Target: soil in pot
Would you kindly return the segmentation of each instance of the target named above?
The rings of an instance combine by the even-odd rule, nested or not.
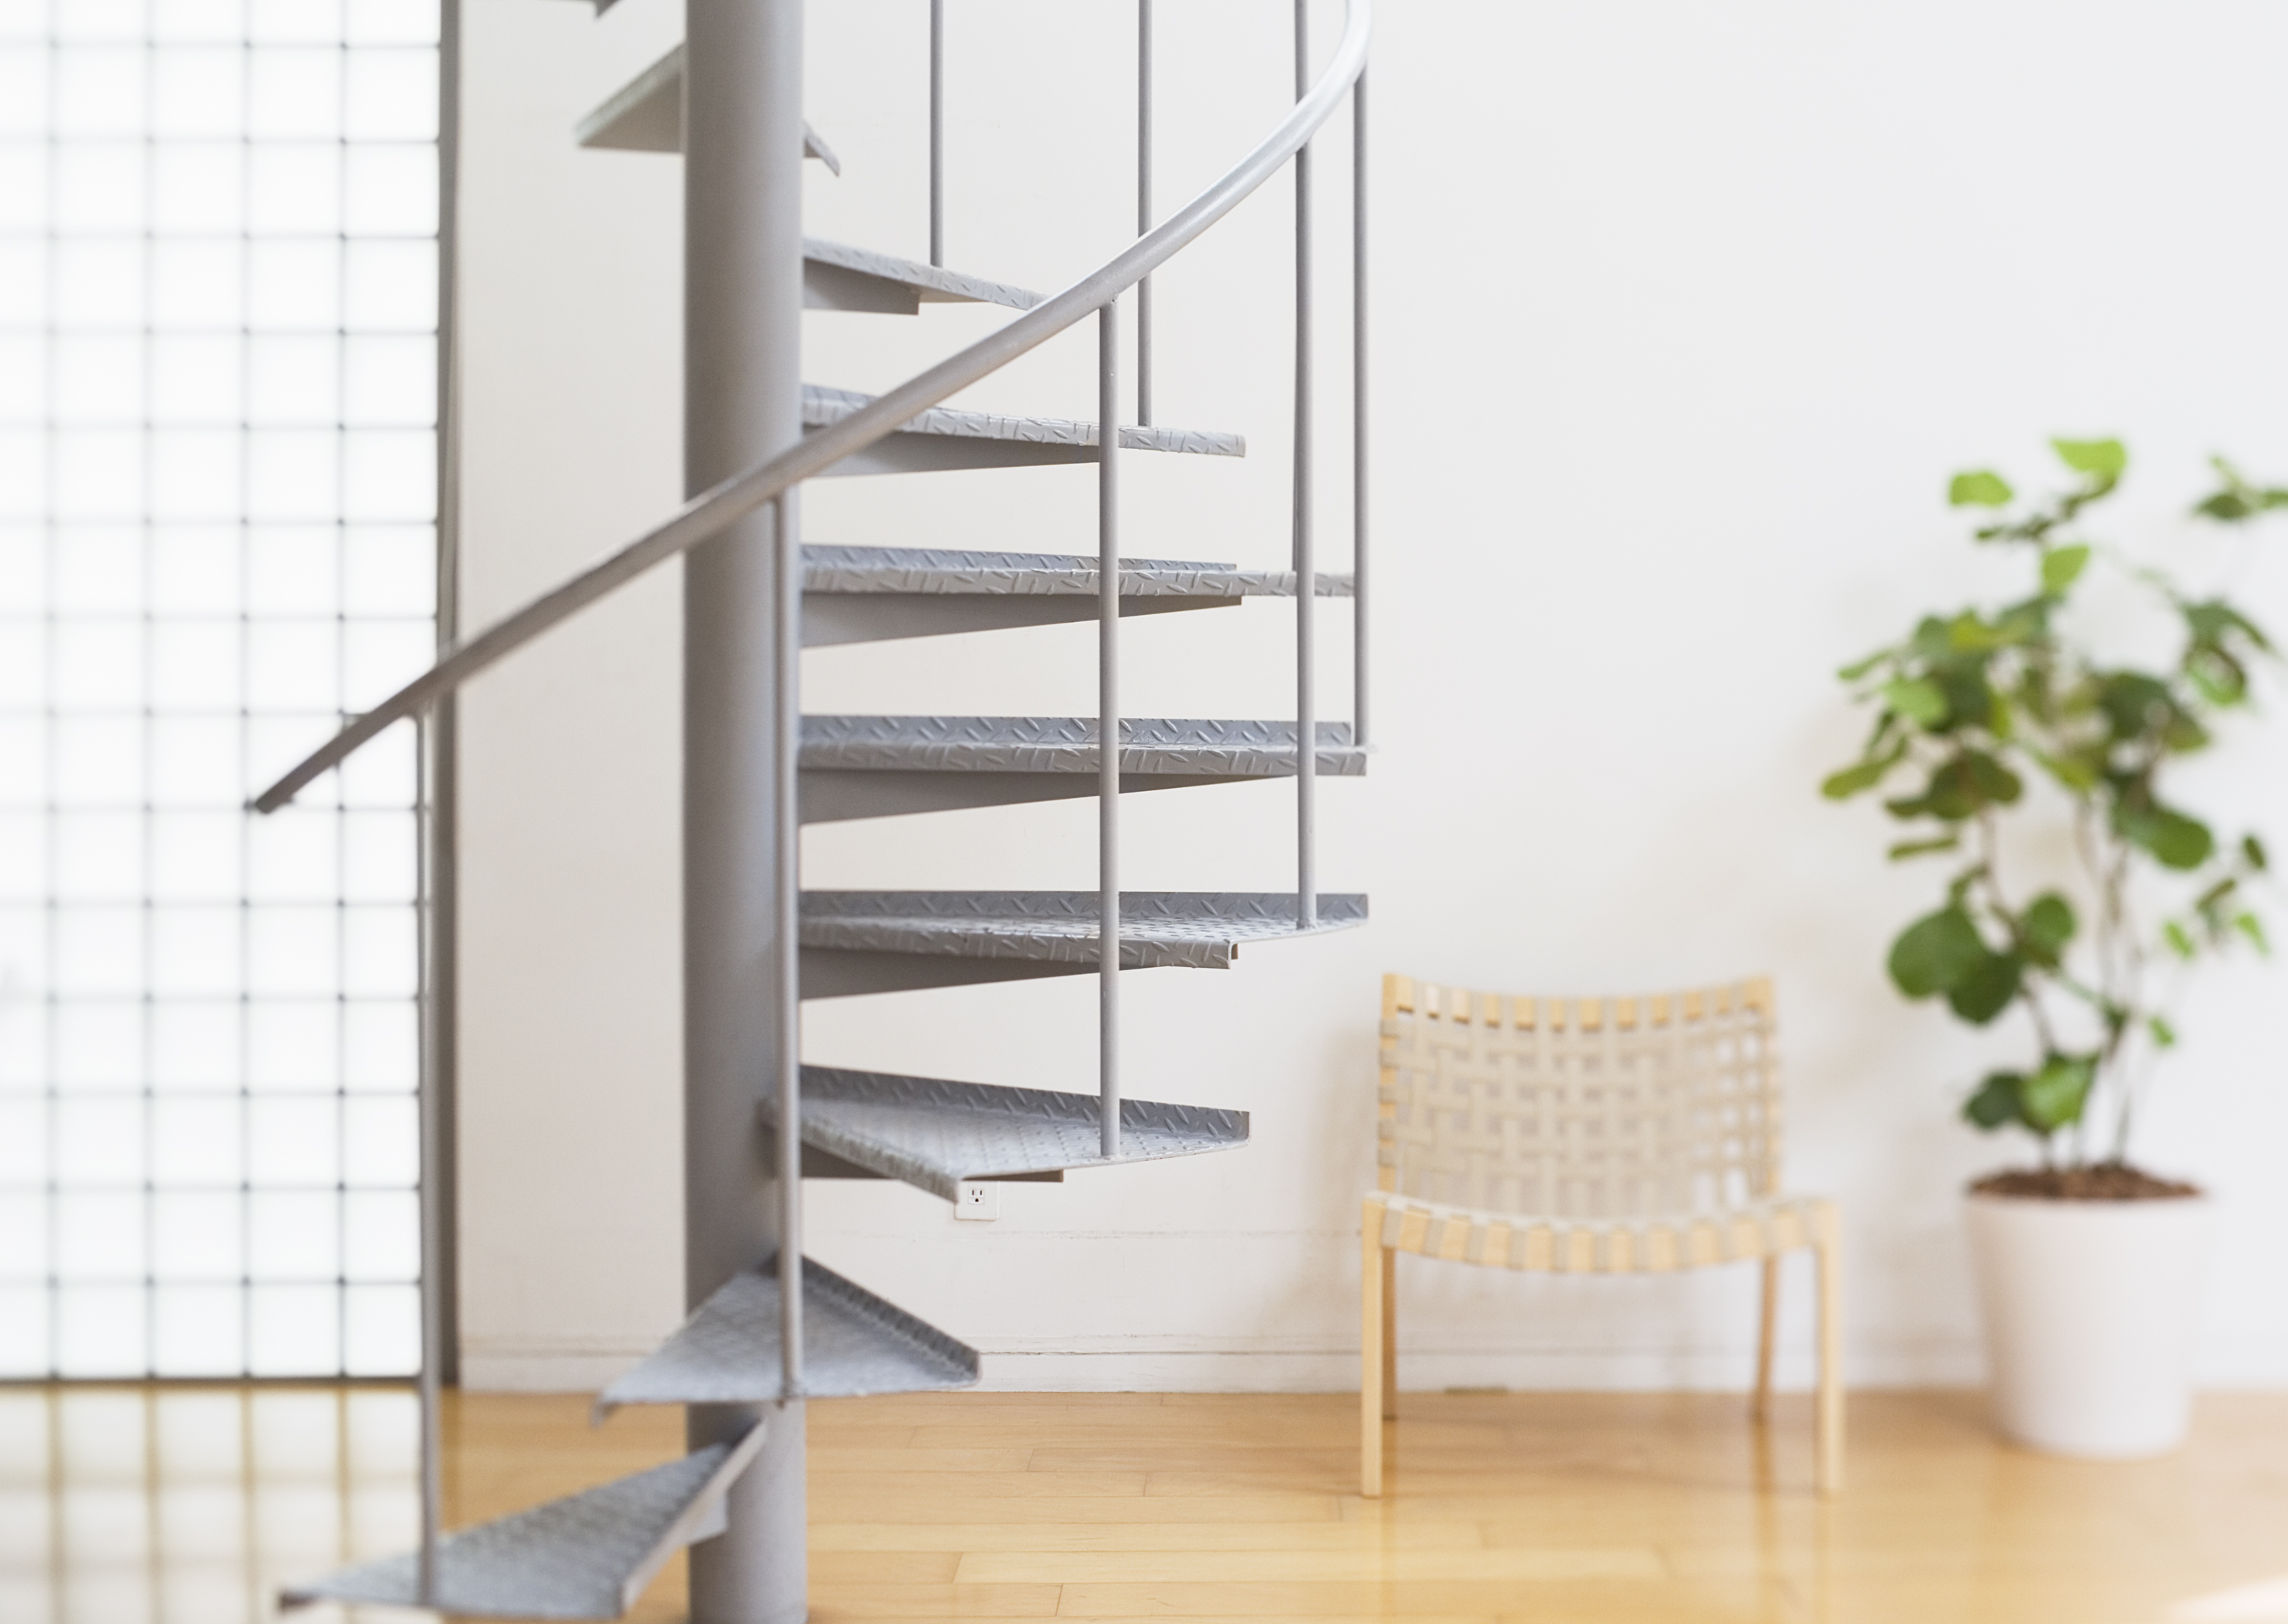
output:
[[[2107,1162],[2071,1168],[2006,1169],[1983,1176],[1968,1186],[1973,1194],[2069,1201],[2131,1201],[2197,1198],[2203,1193],[2195,1184],[2159,1177],[2122,1162]]]

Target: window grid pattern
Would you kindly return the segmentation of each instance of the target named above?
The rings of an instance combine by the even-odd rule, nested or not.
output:
[[[426,665],[434,644],[438,11],[415,0],[20,0],[0,6],[0,1376],[386,1375],[417,1366],[417,760],[411,735],[384,741],[273,819],[249,818],[245,798],[329,732]]]

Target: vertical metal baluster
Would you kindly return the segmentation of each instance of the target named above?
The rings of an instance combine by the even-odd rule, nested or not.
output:
[[[944,0],[930,0],[929,90],[929,264],[941,267],[944,263],[942,190]]]
[[[1117,541],[1117,301],[1103,305],[1099,313],[1099,359],[1100,691],[1098,728],[1100,756],[1100,1152],[1108,1161],[1119,1155],[1121,1133],[1118,1056],[1120,898],[1118,882],[1121,718],[1118,688],[1118,638],[1121,582]]]
[[[1354,540],[1354,744],[1362,749],[1369,741],[1369,479],[1368,172],[1368,110],[1366,75],[1362,70],[1353,87],[1354,149],[1353,162],[1354,441],[1353,462]]]
[[[1149,232],[1152,226],[1151,186],[1152,132],[1152,0],[1138,0],[1139,35],[1137,230],[1140,238]],[[1152,424],[1151,376],[1151,280],[1148,273],[1137,283],[1136,326],[1138,337],[1137,410],[1140,427]]]
[[[801,723],[799,684],[802,573],[797,487],[776,499],[770,508],[776,551],[775,728],[773,792],[777,851],[774,878],[778,949],[776,963],[778,1105],[777,1162],[783,1392],[792,1402],[804,1392],[800,1075],[798,755]]]
[[[1307,141],[1295,155],[1295,289],[1293,544],[1297,614],[1297,725],[1296,745],[1298,840],[1297,929],[1305,931],[1315,924],[1315,572],[1312,476],[1312,344],[1310,144]],[[1294,0],[1295,92],[1299,102],[1308,91],[1308,0]]]
[[[444,1127],[438,1091],[444,1035],[438,1027],[435,978],[439,946],[431,891],[439,833],[430,801],[436,777],[436,732],[426,717],[417,719],[417,1009],[420,1026],[417,1092],[421,1273],[419,1293],[421,1352],[418,1378],[420,1510],[417,1594],[425,1606],[436,1603],[441,1510],[441,1375],[445,1359],[443,1287],[447,1242],[442,1209]]]

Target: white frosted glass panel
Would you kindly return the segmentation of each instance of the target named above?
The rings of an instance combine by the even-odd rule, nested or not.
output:
[[[247,1081],[250,1088],[266,1093],[332,1093],[339,1085],[340,1007],[332,998],[274,1001],[250,1011]]]
[[[44,1192],[0,1191],[0,1281],[15,1282],[45,1277],[50,1268],[50,1201]]]
[[[0,142],[0,230],[30,233],[41,232],[47,226],[51,170],[46,148],[43,145],[12,140]]]
[[[44,892],[49,880],[48,818],[39,812],[0,810],[0,901],[19,904],[36,901]]]
[[[234,427],[245,418],[244,345],[229,335],[205,333],[158,337],[149,343],[151,416],[155,424]],[[211,440],[197,442],[201,452],[201,461],[232,461],[229,440]],[[226,488],[235,493],[235,480]]]
[[[258,234],[308,235],[336,233],[342,228],[342,151],[337,145],[315,143],[280,144],[254,147],[249,155],[248,214],[250,228]]]
[[[411,723],[401,722],[343,764],[339,776],[343,804],[361,808],[406,808],[417,804],[416,730]]]
[[[246,503],[248,517],[258,521],[287,521],[330,519],[340,510],[339,436],[332,430],[269,429],[255,432],[248,437],[249,468]]]
[[[152,81],[151,131],[169,146],[200,139],[234,139],[243,132],[243,74],[246,53],[242,49],[217,47],[171,49],[157,54]]]
[[[52,986],[65,997],[96,997],[138,994],[142,988],[143,920],[139,909],[108,906],[85,906],[59,911],[54,923],[55,949]]]
[[[61,624],[50,634],[52,701],[59,709],[83,710],[133,709],[141,704],[144,692],[143,651],[140,622],[93,619]]]
[[[242,1070],[242,1008],[234,1002],[165,1002],[155,1005],[152,1016],[152,1087],[158,1091],[210,1091],[237,1087]],[[218,1169],[215,1177],[235,1179],[236,1172]]]
[[[117,426],[140,420],[144,407],[144,348],[140,340],[131,335],[65,335],[54,344],[52,413],[58,424]]]
[[[60,50],[54,58],[53,114],[57,133],[66,138],[139,137],[146,131],[147,59],[142,51],[128,44]]]
[[[289,1374],[339,1368],[339,1291],[330,1287],[257,1285],[250,1290],[250,1343],[248,1364],[253,1374]]]
[[[435,243],[426,240],[361,240],[346,244],[343,322],[353,332],[406,332],[433,334],[436,327],[438,273]]]
[[[385,1374],[401,1373],[417,1367],[420,1359],[419,1299],[416,1287],[351,1287],[345,1295],[345,1364],[348,1374]],[[401,1549],[407,1540],[401,1531],[394,1537],[376,1540],[377,1549]],[[411,1507],[417,1516],[417,1500]]]
[[[0,241],[0,327],[38,326],[46,320],[49,307],[49,255],[44,242],[17,239]]]
[[[153,1129],[152,1179],[162,1187],[208,1189],[237,1184],[243,1177],[244,1133],[243,1102],[234,1097],[186,1097],[156,1099],[151,1106]]]
[[[49,57],[44,52],[25,44],[0,44],[0,137],[16,139],[44,136],[51,115],[49,92],[52,76]],[[24,0],[11,0],[18,11],[29,12]],[[0,39],[16,33],[0,23]]]
[[[139,719],[130,717],[91,716],[58,722],[53,730],[54,797],[61,805],[115,806],[138,802],[142,797],[145,729]]]
[[[242,725],[231,718],[202,717],[194,719],[158,720],[151,726],[152,792],[155,802],[175,806],[239,806],[245,796],[239,757]]]
[[[59,1278],[67,1281],[108,1282],[140,1278],[146,1266],[147,1203],[140,1192],[85,1191],[66,1190],[57,1195],[54,1209],[54,1266]]]
[[[352,1002],[344,1010],[344,1081],[346,1088],[361,1092],[392,1093],[412,1090],[417,1078],[418,1023],[416,1007],[409,1002]]]
[[[351,902],[412,904],[417,898],[417,832],[413,813],[352,812],[342,815],[340,895]]]
[[[179,812],[153,816],[147,820],[150,854],[148,891],[158,903],[225,902],[239,897],[242,890],[242,839],[243,813]]]
[[[331,526],[258,527],[250,534],[248,544],[248,608],[259,616],[333,617],[342,608],[339,532]],[[366,614],[378,613],[369,606],[359,605]]]
[[[37,709],[45,703],[48,691],[49,629],[36,622],[15,621],[0,629],[0,709],[17,710]],[[5,765],[30,767],[33,764],[28,753],[12,755]]]
[[[203,143],[155,147],[153,154],[152,230],[162,235],[236,234],[246,226],[246,164],[244,149],[235,144]]]
[[[299,426],[333,424],[341,418],[343,400],[339,341],[330,336],[303,335],[253,338],[248,345],[249,360],[247,400],[248,422],[263,426]]]
[[[417,1103],[409,1097],[353,1097],[344,1103],[344,1182],[355,1187],[412,1189],[418,1180]]]
[[[257,330],[330,330],[338,324],[340,244],[330,239],[254,242],[249,250],[249,326]]]
[[[116,328],[140,326],[145,318],[146,254],[143,242],[131,239],[101,239],[60,243],[55,250],[54,317],[64,327]]]
[[[153,601],[164,605],[171,618],[237,614],[242,603],[241,532],[234,524],[163,524],[153,527],[149,565]]]
[[[274,906],[252,912],[248,921],[248,991],[262,998],[288,998],[334,994],[339,990],[339,923],[334,908]]]
[[[160,242],[155,245],[152,305],[154,324],[164,329],[224,330],[236,328],[244,318],[246,254],[242,244],[234,241]]]
[[[57,897],[65,901],[133,901],[142,894],[146,882],[144,871],[144,820],[139,813],[127,812],[87,812],[56,821],[53,836],[53,883]]]
[[[46,1179],[51,1163],[49,1146],[50,1103],[41,1098],[0,1094],[0,1190],[39,1184]],[[359,1102],[360,1121],[370,1121],[372,1110],[394,1102]]]
[[[179,1377],[236,1375],[244,1368],[243,1303],[235,1284],[215,1286],[160,1285],[153,1294],[153,1360],[157,1374]],[[242,1593],[234,1582],[209,1615],[218,1620],[246,1616]],[[171,1580],[170,1602],[177,1598]],[[170,1557],[180,1556],[179,1546]]]
[[[84,1098],[65,1097],[55,1103],[53,1121],[55,1176],[60,1183],[85,1186],[139,1184],[145,1173],[144,1113],[140,1098],[129,1096]]]
[[[342,629],[337,621],[314,619],[297,622],[277,621],[252,625],[247,634],[248,701],[258,709],[279,712],[332,710],[338,701]]]
[[[243,486],[240,435],[230,430],[168,430],[151,435],[149,511],[154,519],[170,524],[230,518],[242,508]],[[219,386],[210,398],[218,416],[229,415],[222,409],[225,390],[235,389],[234,380],[215,380]]]
[[[423,145],[352,147],[346,152],[343,227],[350,235],[427,236],[436,231],[437,157],[432,146]]]
[[[418,1200],[411,1191],[397,1192],[353,1192],[343,1197],[343,1258],[346,1276],[354,1279],[417,1282],[420,1264]]]
[[[206,1189],[163,1192],[153,1196],[153,1272],[162,1279],[187,1281],[234,1281],[243,1274],[243,1197],[234,1190]]]
[[[53,534],[52,612],[59,617],[139,614],[144,608],[144,535],[139,526],[81,526],[60,529]]]
[[[369,907],[352,904],[343,909],[342,986],[346,995],[361,998],[413,997],[418,992],[417,923],[413,911],[402,907]]]
[[[145,507],[145,445],[143,436],[131,430],[66,430],[56,432],[52,440],[53,462],[50,496],[55,516],[68,519],[130,519],[139,517]]]
[[[321,1095],[254,1097],[248,1102],[248,1176],[254,1184],[275,1189],[338,1184],[340,1165],[340,1101],[330,1093]]]
[[[47,538],[44,527],[28,524],[0,524],[0,616],[38,615],[46,612],[50,585],[47,568]]]
[[[305,1283],[333,1279],[338,1271],[340,1256],[339,1198],[330,1191],[258,1190],[248,1198],[247,1250],[249,1278],[276,1283]]]
[[[341,512],[351,521],[429,521],[435,514],[435,440],[430,432],[353,429],[345,437]]]
[[[145,1009],[139,1001],[86,999],[61,1003],[54,1009],[50,1025],[54,1085],[60,1096],[84,1093],[115,1094],[138,1088],[141,1070]]]
[[[45,1287],[20,1287],[0,1284],[0,1377],[35,1377],[46,1374],[51,1367],[50,1327],[51,1297]]]
[[[434,338],[425,336],[351,337],[343,345],[342,421],[355,426],[431,426],[436,419],[437,381]]]
[[[341,9],[339,4],[311,4],[305,0],[246,0],[245,26],[248,39],[258,44],[333,44],[343,39]]]
[[[230,622],[187,620],[153,627],[148,640],[151,647],[150,703],[158,712],[207,712],[236,709],[242,694],[243,642],[240,627]]]
[[[247,895],[255,902],[324,903],[339,892],[341,853],[337,816],[289,806],[277,814],[248,823]]]
[[[370,616],[418,618],[426,624],[433,613],[435,589],[434,528],[425,525],[349,527],[342,538],[342,588],[346,599],[361,605]]]
[[[354,53],[348,58],[344,132],[353,139],[432,141],[437,133],[439,75],[435,51],[423,49],[376,50]]]
[[[144,1288],[136,1285],[66,1285],[54,1295],[53,1334],[56,1367],[85,1376],[132,1376],[146,1368],[147,1301]],[[141,1617],[139,1613],[116,1613],[112,1616]]]
[[[360,710],[376,703],[422,673],[436,658],[436,647],[433,623],[426,621],[390,621],[377,619],[345,629],[343,656],[343,684],[351,709]]]
[[[342,134],[343,59],[338,50],[266,47],[250,51],[249,133],[258,139],[329,140]]]
[[[241,959],[246,922],[242,909],[234,906],[166,906],[151,908],[151,961],[147,980],[154,995],[169,998],[229,996],[242,989]]]
[[[138,232],[145,224],[147,148],[140,143],[106,142],[64,146],[53,155],[54,186],[49,199],[51,220],[58,230],[65,234]]]
[[[49,395],[48,390],[50,340],[38,333],[0,333],[0,421],[19,424],[36,424],[45,414]]]
[[[48,462],[51,437],[44,431],[0,429],[0,520],[34,519],[44,515],[50,494]]]

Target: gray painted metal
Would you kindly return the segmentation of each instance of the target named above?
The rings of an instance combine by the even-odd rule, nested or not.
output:
[[[1044,892],[806,891],[802,899],[803,995],[807,998],[1093,971],[1098,965],[1099,899],[1095,892]],[[1124,968],[1227,969],[1247,942],[1291,939],[1299,934],[1292,893],[1124,892],[1121,895],[1120,962]],[[1367,909],[1363,895],[1327,892],[1312,931],[1324,933],[1364,923]]]
[[[678,44],[575,124],[575,144],[591,149],[679,153],[683,147],[684,87],[686,74],[686,45]],[[838,178],[841,171],[838,157],[806,121],[803,123],[803,155],[819,160]],[[602,12],[614,0],[600,0],[596,11]]]
[[[790,503],[776,499],[691,554],[683,570],[682,935],[684,1303],[695,1309],[768,1252],[799,1256],[799,1182],[777,1180],[751,1128],[756,1097],[776,1086],[784,1044],[768,969],[796,950],[782,932],[779,892],[792,883],[775,814],[782,757],[779,576],[797,560]],[[690,493],[801,443],[802,152],[803,0],[687,0],[684,195],[683,479]],[[807,1615],[806,1414],[798,1401],[775,1414],[756,1462],[725,1497],[726,1532],[694,1549],[689,1564],[691,1624],[798,1624]],[[693,1405],[685,1414],[687,1446],[694,1450],[744,1435],[761,1414],[738,1400]],[[781,1299],[788,1320],[773,1346],[802,1347],[801,1295]]]
[[[868,407],[721,481],[660,524],[455,646],[449,654],[350,723],[252,799],[253,809],[267,814],[290,803],[300,789],[397,722],[413,715],[526,643],[652,569],[711,539],[793,487],[887,437],[909,421],[1049,340],[1180,252],[1262,185],[1331,114],[1364,64],[1374,0],[1348,0],[1345,31],[1331,60],[1307,98],[1237,162],[1152,232],[1049,300],[874,400]]]
[[[880,313],[918,314],[920,304],[968,302],[992,304],[1022,311],[1040,304],[1043,296],[1018,288],[821,239],[804,239],[806,307]]]
[[[1152,0],[1137,0],[1138,31],[1137,158],[1137,232],[1140,238],[1151,229],[1152,154],[1152,80],[1153,50]],[[1152,318],[1151,278],[1146,274],[1136,284],[1137,380],[1137,421],[1140,425],[1152,423]]]
[[[1119,887],[1120,751],[1099,749],[1099,1062],[1100,1154],[1108,1161],[1119,1156],[1121,1141],[1119,1046],[1121,892]],[[1119,694],[1120,555],[1118,549],[1118,437],[1101,448],[1098,470],[1099,543],[1099,701],[1097,729],[1099,739],[1124,739]],[[1099,311],[1099,423],[1117,419],[1118,312],[1116,301]]]
[[[1093,718],[808,717],[803,719],[800,817],[804,822],[822,822],[1076,797],[1102,792],[1100,758]],[[1118,764],[1120,790],[1126,794],[1286,777],[1294,771],[1293,724],[1286,722],[1127,719]],[[1319,733],[1319,770],[1335,776],[1359,777],[1366,771],[1366,754],[1351,747],[1347,723],[1322,723]]]
[[[1312,266],[1312,152],[1307,137],[1294,160],[1295,282],[1293,366],[1293,563],[1299,582],[1313,582],[1315,576],[1314,456],[1315,426]],[[1316,740],[1315,641],[1317,603],[1307,586],[1296,598],[1297,928],[1308,930],[1316,910],[1315,751],[1302,749],[1302,741]],[[1308,95],[1308,0],[1294,0],[1294,91],[1299,104]]]
[[[1021,417],[939,407],[917,414],[896,432],[820,471],[827,477],[1096,462],[1099,433],[1097,424],[1052,418]],[[1244,456],[1244,437],[1230,433],[1124,425],[1118,432],[1119,448],[1230,456]],[[806,384],[802,392],[805,429],[827,428],[854,416],[875,398],[853,392]]]
[[[280,1604],[290,1608],[323,1602],[398,1607],[430,1606],[451,1614],[516,1619],[616,1619],[631,1608],[643,1588],[679,1548],[710,1537],[719,1526],[724,1494],[759,1454],[766,1435],[759,1422],[737,1442],[719,1443],[662,1466],[449,1536],[439,1545],[436,1589],[424,1598],[417,1558],[411,1552],[354,1566],[281,1592]]]
[[[1368,167],[1368,84],[1363,68],[1353,84],[1354,149],[1353,154],[1353,574],[1355,582],[1353,654],[1354,674],[1353,717],[1355,737],[1362,746],[1370,739],[1368,587],[1370,576],[1369,340]]]
[[[943,265],[943,119],[944,0],[930,0],[929,19],[928,154],[928,237],[931,265]]]
[[[1249,1141],[1249,1117],[1245,1112],[1132,1099],[1120,1101],[1122,1136],[1116,1155],[1101,1153],[1100,1100],[1084,1095],[806,1066],[803,1069],[802,1140],[856,1166],[953,1200],[962,1181],[1020,1179],[1237,1148]],[[767,1111],[766,1120],[775,1127],[778,1113]]]
[[[736,1275],[703,1303],[655,1353],[605,1389],[595,1402],[599,1417],[631,1405],[751,1406],[775,1403],[786,1395],[779,1341],[781,1290],[775,1256],[758,1269]],[[802,1398],[854,1397],[885,1393],[953,1390],[975,1384],[980,1367],[978,1352],[806,1257],[801,1261],[805,1316]]]

